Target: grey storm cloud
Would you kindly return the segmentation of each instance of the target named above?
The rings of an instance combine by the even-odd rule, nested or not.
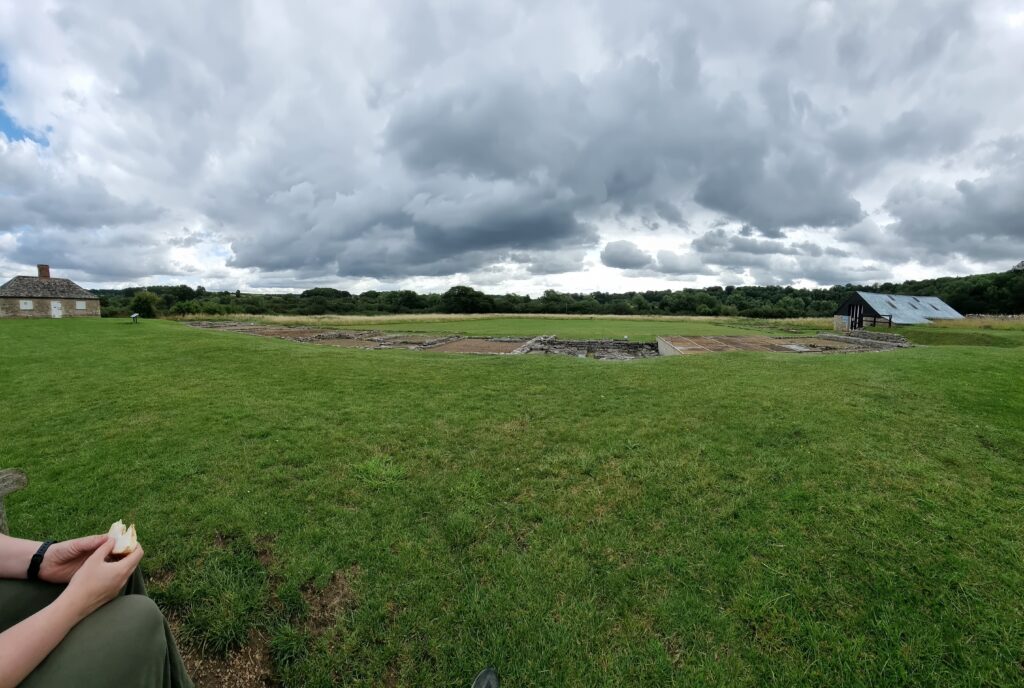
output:
[[[889,191],[882,205],[893,222],[881,224],[868,220],[838,231],[838,237],[846,243],[872,247],[872,256],[895,263],[913,261],[927,265],[946,265],[952,255],[984,260],[999,265],[1024,252],[1024,137],[1005,137],[983,142],[977,146],[976,165],[981,171],[978,175],[944,183],[903,180]],[[828,247],[829,255],[839,249]]]
[[[692,253],[681,254],[667,250],[660,250],[657,255],[657,263],[655,269],[658,272],[670,275],[707,275],[714,274],[712,267],[702,260],[700,256]]]
[[[59,228],[40,229],[26,234],[10,257],[20,263],[29,265],[45,262],[60,266],[62,270],[70,270],[83,279],[94,281],[105,279],[133,281],[149,275],[174,274],[188,274],[188,269],[173,263],[161,248],[163,240],[129,225],[111,228],[85,229],[70,233]],[[102,266],[102,272],[97,272],[97,266]]]
[[[234,239],[235,266],[282,269],[297,265],[327,267],[342,275],[370,275],[376,277],[398,277],[411,274],[438,275],[466,272],[501,259],[514,250],[566,250],[595,244],[598,236],[594,228],[576,218],[571,204],[554,190],[530,183],[504,183],[496,184],[475,184],[475,192],[464,194],[435,187],[432,192],[420,191],[396,209],[394,199],[336,198],[320,202],[304,199],[305,210],[290,206],[292,214],[309,227],[305,235],[296,236],[290,232],[251,233]],[[265,254],[269,237],[274,238],[274,257],[269,262]],[[469,192],[469,184],[459,190]],[[319,248],[310,252],[310,244]]]
[[[31,142],[11,141],[0,135],[0,231],[16,229],[21,226],[46,227],[58,227],[73,230],[77,228],[144,222],[158,218],[162,211],[148,202],[131,203],[114,196],[97,177],[80,174],[66,174],[60,167],[59,163],[37,153],[37,146]]]
[[[639,248],[636,244],[626,240],[621,240],[608,243],[601,252],[601,260],[603,264],[609,267],[625,269],[639,269],[649,266],[654,258],[648,253]]]
[[[720,226],[705,232],[691,242],[690,263],[730,270],[748,269],[759,283],[788,283],[798,279],[806,279],[822,284],[853,283],[865,283],[887,278],[889,272],[874,263],[862,263],[849,260],[851,253],[843,249],[807,241],[790,242],[774,239],[758,239],[742,228],[733,232]],[[847,229],[845,238],[853,242],[861,241],[872,246],[871,252],[864,252],[874,258],[880,258],[868,232],[871,228],[879,230],[867,221]]]
[[[758,239],[745,234],[742,230],[732,233],[722,228],[716,228],[708,231],[692,241],[691,245],[694,250],[709,259],[718,256],[729,254],[810,256],[819,257],[826,253],[826,249],[819,245],[811,242],[786,242],[774,239]],[[846,255],[846,251],[831,249],[830,255],[839,256]],[[723,263],[719,259],[710,262]]]
[[[631,271],[635,274],[659,274],[677,276],[689,276],[714,274],[711,266],[706,263],[695,253],[679,253],[668,250],[658,250],[656,257],[644,251],[631,242],[624,240],[607,243],[600,255],[601,261],[605,266]]]
[[[194,7],[162,0],[131,7],[110,0],[82,3],[54,0],[50,9],[14,2],[0,27],[0,55],[8,82],[0,87],[0,108],[24,130],[45,133],[45,144],[0,133],[0,241],[6,262],[29,262],[53,255],[103,282],[133,275],[194,273],[202,259],[254,276],[372,278],[394,284],[413,278],[476,274],[499,283],[502,265],[529,276],[570,275],[582,286],[595,260],[628,276],[692,277],[742,273],[768,281],[890,275],[908,261],[937,266],[992,261],[1024,248],[1020,142],[1024,97],[1017,87],[1024,46],[997,1],[915,0],[866,4],[795,0],[779,3],[569,2],[545,5],[523,2],[452,3],[389,0],[355,9],[333,3],[223,2]],[[105,259],[94,248],[118,244],[133,247],[134,261]],[[654,247],[646,252],[629,239],[636,232]],[[856,245],[871,238],[870,261]]]
[[[585,251],[574,251],[554,250],[552,251],[538,251],[526,253],[514,253],[509,256],[512,262],[526,265],[528,272],[532,275],[547,275],[571,273],[581,270],[584,265]]]
[[[885,207],[896,220],[889,228],[889,235],[921,259],[927,261],[942,260],[950,254],[981,256],[994,260],[1011,257],[1024,250],[1024,165],[1018,165],[1013,169],[1000,169],[985,177],[971,180],[963,179],[948,187],[907,184],[894,188],[886,199]]]

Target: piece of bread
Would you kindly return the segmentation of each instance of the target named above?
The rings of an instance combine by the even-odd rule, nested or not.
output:
[[[134,523],[126,528],[122,521],[119,520],[111,526],[107,536],[114,538],[115,542],[114,546],[111,552],[111,556],[116,557],[122,557],[128,555],[136,549],[137,545],[137,539]]]

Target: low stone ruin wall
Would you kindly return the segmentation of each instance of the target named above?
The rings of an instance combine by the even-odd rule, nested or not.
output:
[[[856,330],[848,333],[846,336],[875,341],[888,343],[900,346],[909,346],[910,343],[904,336],[892,333],[862,330]]]
[[[879,339],[874,337],[867,337],[855,336],[855,332],[841,335],[830,333],[819,333],[817,338],[859,345],[859,346],[877,349],[884,349],[905,348],[913,345],[904,338],[900,337],[901,341]],[[872,335],[881,333],[867,333]]]
[[[603,360],[630,360],[640,358],[655,357],[659,355],[656,343],[641,343],[622,340],[561,340],[552,336],[536,338],[523,347],[525,353],[535,353],[574,356],[584,358],[593,358]]]

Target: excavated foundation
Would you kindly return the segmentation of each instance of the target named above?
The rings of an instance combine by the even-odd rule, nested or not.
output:
[[[620,361],[671,355],[685,355],[737,351],[751,351],[793,353],[849,353],[884,350],[910,345],[902,342],[870,340],[824,333],[816,337],[772,337],[761,335],[694,336],[659,336],[656,343],[632,342],[625,340],[561,340],[551,334],[532,338],[498,337],[487,338],[417,333],[401,333],[372,330],[339,330],[302,327],[283,327],[241,322],[202,321],[187,323],[195,327],[286,339],[299,342],[346,348],[381,349],[401,348],[429,352],[491,355],[556,355]]]

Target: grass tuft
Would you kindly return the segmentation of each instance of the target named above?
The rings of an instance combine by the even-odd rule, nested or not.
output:
[[[173,580],[160,593],[154,592],[154,597],[180,620],[183,640],[214,656],[221,656],[246,644],[252,630],[264,624],[268,599],[267,573],[259,561],[255,548],[242,537],[229,539],[222,548],[214,548],[191,566],[178,570]]]

